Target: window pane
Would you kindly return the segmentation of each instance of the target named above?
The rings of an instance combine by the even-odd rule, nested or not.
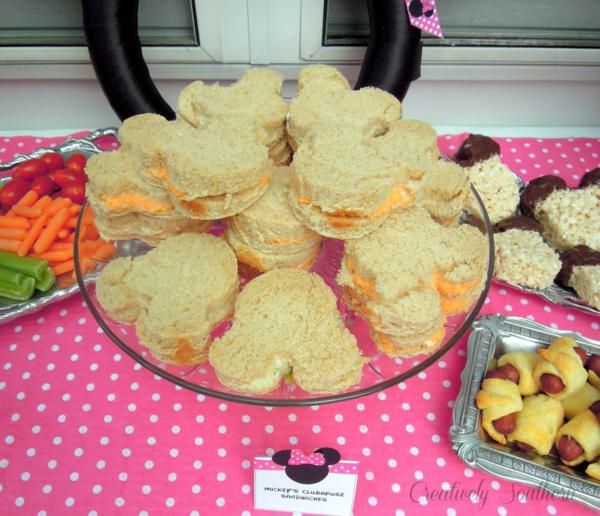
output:
[[[575,47],[584,48],[600,47],[600,0],[439,0],[437,4],[446,40],[442,40],[424,35],[424,44],[429,45],[461,45]],[[327,46],[366,45],[369,30],[366,0],[325,0],[325,30],[323,43]]]
[[[54,0],[50,1],[30,0],[0,0],[0,46],[86,46],[83,29],[80,0]],[[192,0],[171,0],[167,3],[162,0],[139,0],[139,33],[142,44],[155,46],[186,45],[198,45],[195,27]]]

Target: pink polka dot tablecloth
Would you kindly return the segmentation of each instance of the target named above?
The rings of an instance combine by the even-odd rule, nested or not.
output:
[[[299,448],[306,453],[325,445],[339,449],[343,458],[361,461],[354,514],[473,514],[593,514],[589,510],[524,485],[504,481],[465,466],[452,452],[448,436],[452,407],[460,386],[460,373],[465,363],[466,337],[435,365],[407,382],[366,398],[330,405],[299,408],[254,407],[216,400],[184,390],[148,372],[119,350],[101,331],[80,297],[76,296],[0,327],[0,511],[4,514],[175,514],[234,515],[266,514],[253,509],[252,458],[283,448]],[[503,161],[526,180],[548,173],[559,174],[574,186],[585,171],[600,165],[600,139],[526,139],[496,138],[502,147]],[[536,297],[493,285],[483,312],[525,316],[546,325],[579,332],[592,339],[600,339],[600,317],[547,303]],[[0,137],[0,162],[12,159],[14,154],[58,142],[63,138]],[[452,154],[466,135],[448,135],[439,138],[441,150]]]

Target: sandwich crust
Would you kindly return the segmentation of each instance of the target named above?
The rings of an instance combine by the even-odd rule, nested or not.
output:
[[[263,271],[281,267],[291,267],[310,268],[317,256],[320,248],[321,236],[300,223],[293,214],[288,202],[288,195],[291,176],[288,167],[278,167],[274,172],[267,192],[257,201],[247,209],[229,219],[226,238],[236,253],[239,261],[257,269]]]

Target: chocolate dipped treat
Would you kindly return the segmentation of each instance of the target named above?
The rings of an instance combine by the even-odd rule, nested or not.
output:
[[[529,217],[535,217],[534,211],[537,204],[545,199],[554,191],[568,189],[566,182],[561,177],[546,175],[537,178],[531,181],[522,192],[519,206],[523,214]]]
[[[453,160],[462,167],[469,167],[478,162],[483,161],[495,155],[500,155],[500,145],[488,136],[477,134],[470,134],[468,138],[463,142],[453,157]]]
[[[521,215],[514,215],[495,224],[494,229],[495,234],[507,231],[511,229],[518,229],[526,231],[533,231],[542,234],[542,227],[535,219]]]
[[[599,252],[584,245],[579,245],[560,253],[560,258],[562,265],[561,269],[556,277],[555,282],[565,287],[570,287],[570,281],[574,266],[593,266],[600,265],[600,252]]]
[[[600,187],[600,167],[587,171],[582,177],[578,186],[578,188],[584,188],[595,185]]]

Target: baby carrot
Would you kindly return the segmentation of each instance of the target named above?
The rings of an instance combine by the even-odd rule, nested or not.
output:
[[[93,259],[100,261],[106,260],[111,257],[115,254],[116,250],[115,246],[111,243],[104,243],[92,256]]]
[[[30,190],[13,206],[13,210],[17,206],[30,207],[34,205],[38,201],[39,197],[38,193],[34,190]]]
[[[15,214],[18,216],[30,218],[37,218],[41,215],[43,210],[35,207],[21,206],[17,204],[12,207]]]
[[[69,250],[49,251],[39,254],[35,254],[29,255],[35,258],[46,260],[50,262],[61,262],[69,260],[73,257],[73,249]]]
[[[64,262],[61,262],[57,264],[52,266],[52,269],[56,276],[60,276],[60,275],[70,271],[74,270],[74,261],[75,260],[71,259]]]
[[[56,239],[58,233],[63,227],[67,220],[69,215],[67,207],[63,207],[50,218],[46,227],[42,231],[34,245],[34,251],[38,254],[44,253]],[[51,207],[46,211],[49,212]]]
[[[78,217],[74,216],[67,219],[66,226],[68,228],[75,228],[77,224]]]
[[[27,232],[25,229],[17,228],[0,228],[0,238],[22,240],[25,236]]]
[[[0,241],[0,250],[9,252],[13,252],[13,253],[17,251],[17,248],[20,242],[19,240],[1,238]]]
[[[25,256],[29,251],[41,233],[48,219],[47,213],[45,213],[37,219],[35,221],[27,233],[24,239],[20,243],[16,251],[19,256]]]
[[[69,209],[70,216],[71,215],[78,215],[81,209],[81,205],[77,204],[73,204]]]
[[[67,198],[58,197],[53,200],[51,204],[47,209],[49,216],[51,217],[59,211],[64,208],[68,208],[72,205],[72,201]]]
[[[92,240],[97,240],[100,236],[98,230],[95,224],[93,223],[92,223],[88,225],[87,230],[87,237]]]
[[[43,211],[49,207],[52,204],[53,200],[50,196],[47,195],[42,197],[32,206],[35,208],[39,208]]]
[[[74,249],[73,248],[73,244],[68,242],[55,242],[50,246],[49,251],[70,250]]]
[[[16,228],[27,229],[32,225],[28,219],[22,217],[18,217],[13,215],[5,215],[0,217],[0,227],[5,228]]]

